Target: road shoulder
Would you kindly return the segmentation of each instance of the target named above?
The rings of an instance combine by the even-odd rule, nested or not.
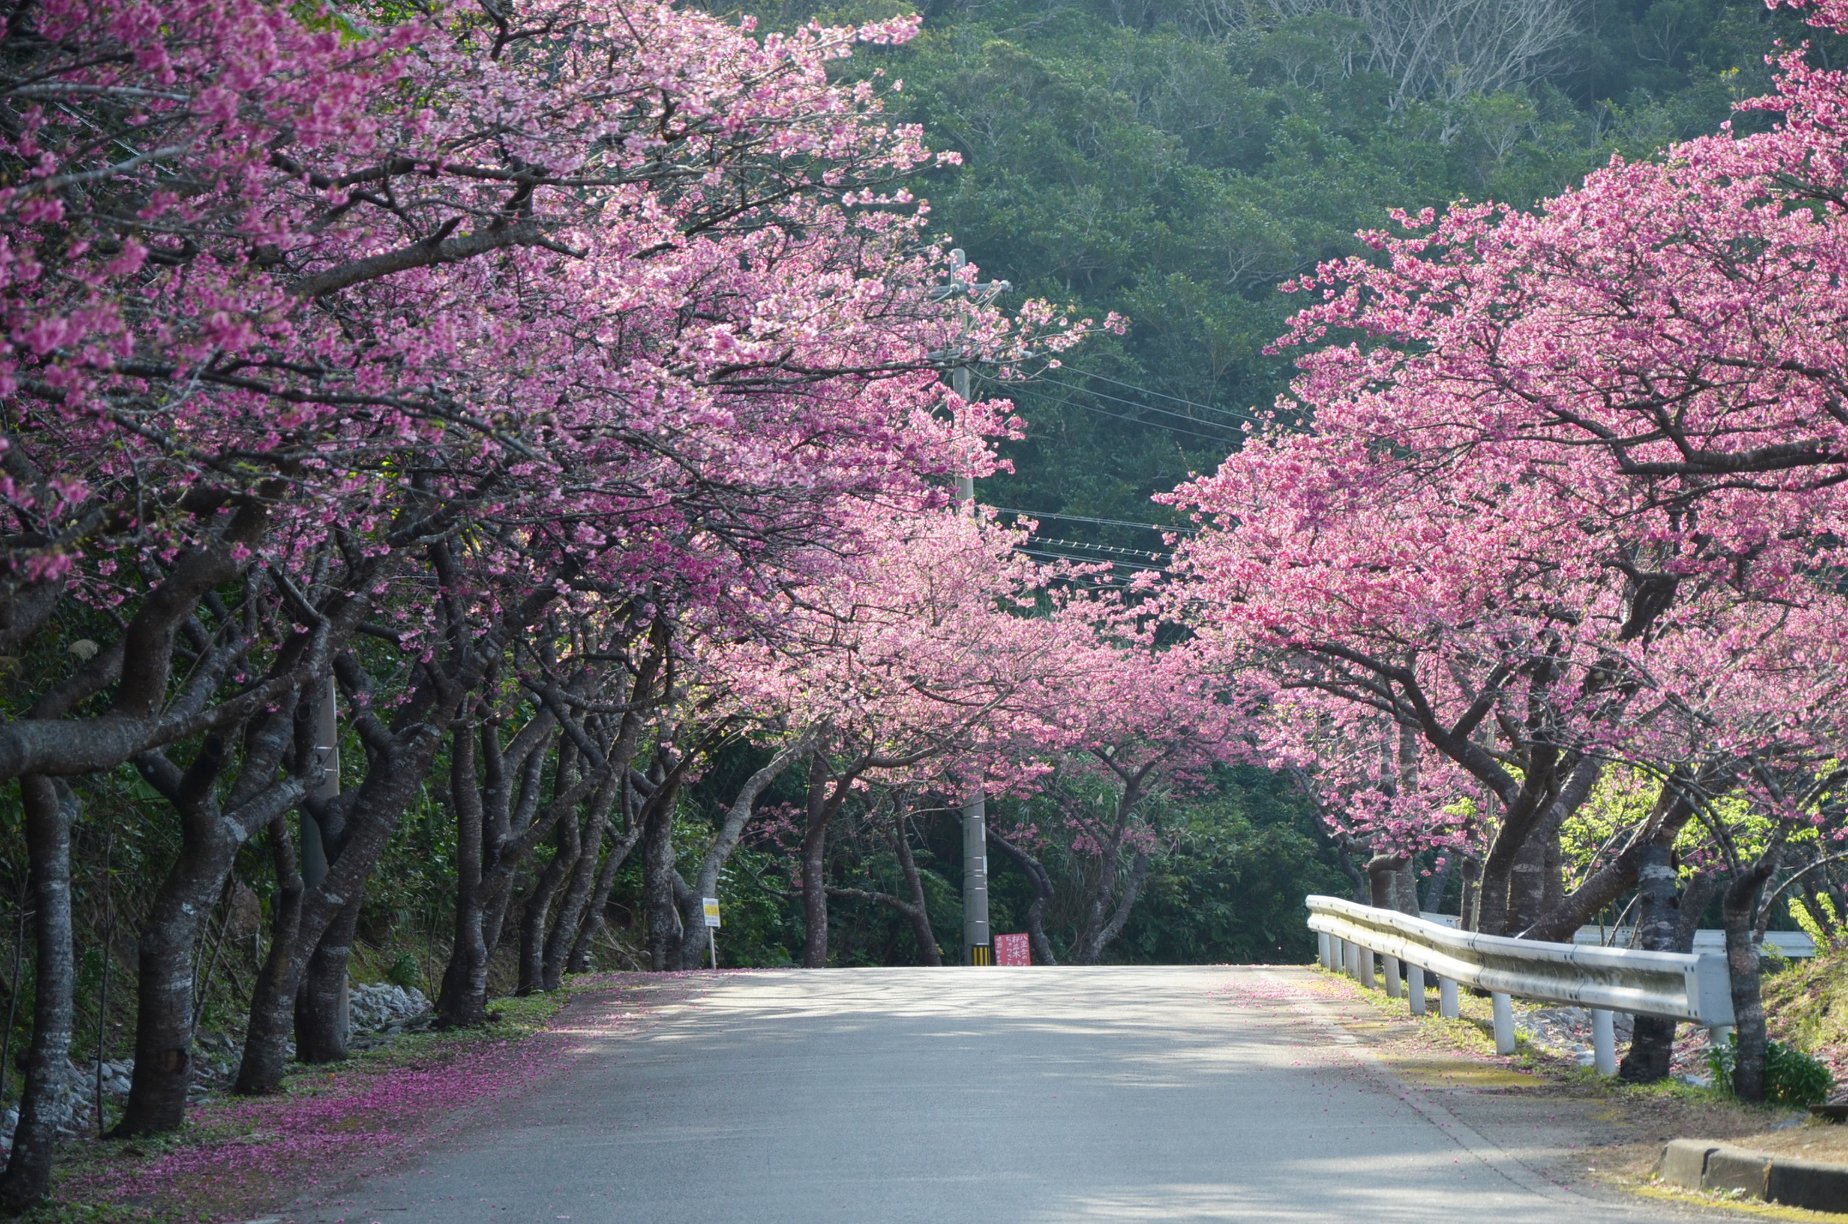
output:
[[[1833,1164],[1848,1143],[1848,1129],[1805,1121],[1798,1111],[1747,1106],[1680,1083],[1637,1087],[1598,1077],[1569,1060],[1524,1045],[1514,1056],[1496,1056],[1489,1036],[1486,1001],[1467,1001],[1460,1021],[1410,1017],[1405,1003],[1337,975],[1306,969],[1299,983],[1309,1013],[1354,1044],[1362,1057],[1403,1086],[1407,1102],[1442,1111],[1546,1184],[1588,1198],[1671,1201],[1724,1218],[1749,1217],[1841,1222],[1845,1217],[1772,1204],[1742,1202],[1724,1190],[1689,1190],[1657,1175],[1663,1149],[1672,1141],[1696,1137],[1717,1147],[1766,1150],[1785,1160]]]

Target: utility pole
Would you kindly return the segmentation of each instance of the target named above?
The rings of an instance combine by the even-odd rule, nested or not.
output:
[[[962,807],[963,853],[963,965],[994,965],[989,916],[987,872],[985,795],[979,786]],[[952,283],[935,293],[941,300],[963,291],[979,303],[986,303],[1011,286],[1006,281],[984,282],[963,286],[960,273],[967,263],[963,250],[951,251]],[[967,361],[960,361],[951,371],[952,388],[962,401],[971,402],[971,373]],[[972,473],[959,474],[956,500],[974,515],[974,490]]]
[[[966,965],[990,965],[994,963],[989,917],[987,871],[985,793],[978,787],[962,809],[964,873],[962,890],[964,919],[963,954]],[[966,505],[968,514],[975,514],[973,476],[966,473],[958,477],[958,501]],[[966,402],[970,395],[970,370],[965,364],[954,368],[952,379],[955,392]],[[956,252],[958,265],[962,253]]]
[[[317,807],[337,799],[341,792],[336,680],[331,672],[326,677],[314,713],[314,753],[321,774],[310,794]],[[304,805],[300,810],[301,871],[304,888],[311,890],[321,885],[327,876],[329,868],[322,826]],[[347,982],[341,983],[337,1022],[343,1048],[350,1031],[350,1000]]]

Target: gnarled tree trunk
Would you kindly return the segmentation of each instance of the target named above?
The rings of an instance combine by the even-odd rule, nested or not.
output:
[[[1677,874],[1667,847],[1652,843],[1644,856],[1639,876],[1639,942],[1646,951],[1672,951],[1676,945],[1679,928]],[[1654,1082],[1666,1078],[1670,1070],[1675,1021],[1640,1015],[1635,1018],[1630,1048],[1620,1065],[1620,1077],[1631,1082]]]
[[[77,802],[66,786],[43,776],[25,775],[20,782],[35,920],[35,988],[33,1033],[28,1053],[20,1116],[6,1168],[0,1176],[0,1208],[15,1214],[42,1201],[49,1193],[59,1120],[52,1111],[55,1092],[68,1074],[73,1027],[75,972],[71,901],[70,840]]]
[[[315,946],[306,966],[295,1006],[297,1057],[300,1062],[315,1064],[342,1061],[348,1056],[351,1036],[348,997],[348,966],[363,899],[356,894],[338,913]]]
[[[1754,937],[1759,892],[1774,870],[1774,863],[1767,858],[1738,871],[1726,889],[1723,901],[1725,944],[1735,1022],[1733,1091],[1742,1100],[1756,1102],[1766,1099],[1766,1019],[1762,1000],[1760,959]]]
[[[1044,927],[1045,908],[1054,893],[1049,874],[1037,858],[999,833],[991,822],[987,828],[988,839],[1002,850],[1027,878],[1033,890],[1033,899],[1028,905],[1024,918],[1035,964],[1056,966],[1058,961]]]
[[[580,830],[574,813],[558,820],[555,832],[555,854],[539,873],[523,904],[520,931],[519,974],[516,993],[522,996],[544,990],[544,952],[553,898],[568,875],[573,873],[581,853]]]

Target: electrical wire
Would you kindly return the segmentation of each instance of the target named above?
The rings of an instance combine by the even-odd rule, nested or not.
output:
[[[1110,411],[1098,406],[1077,401],[1068,396],[1055,403],[1053,407],[1072,406],[1087,411],[1117,419],[1201,438],[1221,446],[1227,445],[1231,440],[1225,437],[1182,428],[1162,421],[1150,421],[1143,418]],[[1000,380],[987,379],[1000,385]],[[1003,384],[1012,387],[1019,384]],[[1190,421],[1194,418],[1181,417]],[[1170,414],[1178,417],[1182,414]]]
[[[1036,519],[1048,519],[1089,523],[1100,525],[1139,528],[1164,533],[1176,533],[1189,534],[1197,529],[1185,524],[1168,525],[1047,511],[1037,511],[1001,506],[988,506],[997,512]]]
[[[1146,571],[1166,573],[1170,571],[1164,565],[1081,556],[1051,551],[1038,550],[1019,546],[1015,551],[1031,556],[1052,560],[1068,561],[1083,564],[1103,564]]]
[[[1162,408],[1087,388],[1043,375],[1038,375],[1033,381],[1046,383],[1097,398],[1136,408],[1144,412],[1157,414],[1196,424],[1227,431],[1235,436],[1240,433],[1238,427],[1220,422]]]
[[[1275,423],[1258,416],[1238,410],[1200,403],[1178,396],[1145,388],[1128,382],[1093,372],[1063,365],[1059,368],[1113,385],[1136,391],[1142,395],[1168,400],[1207,413],[1222,414],[1260,425],[1269,425]]]
[[[1061,539],[1035,536],[1032,542],[1050,546],[1079,548],[1159,561],[1170,554],[1164,551],[1141,549],[1134,549],[1085,541]]]

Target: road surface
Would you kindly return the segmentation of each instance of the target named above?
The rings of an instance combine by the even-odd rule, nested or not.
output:
[[[1499,1145],[1384,1068],[1334,1022],[1304,970],[1226,967],[779,971],[713,974],[626,1029],[586,1034],[581,1050],[539,1087],[437,1142],[397,1171],[371,1177],[319,1205],[298,1205],[290,1220],[451,1224],[510,1221],[660,1224],[1004,1224],[1076,1221],[1365,1221],[1369,1224],[1485,1224],[1648,1222],[1699,1218],[1663,1204],[1585,1197],[1550,1180],[1503,1126]]]

